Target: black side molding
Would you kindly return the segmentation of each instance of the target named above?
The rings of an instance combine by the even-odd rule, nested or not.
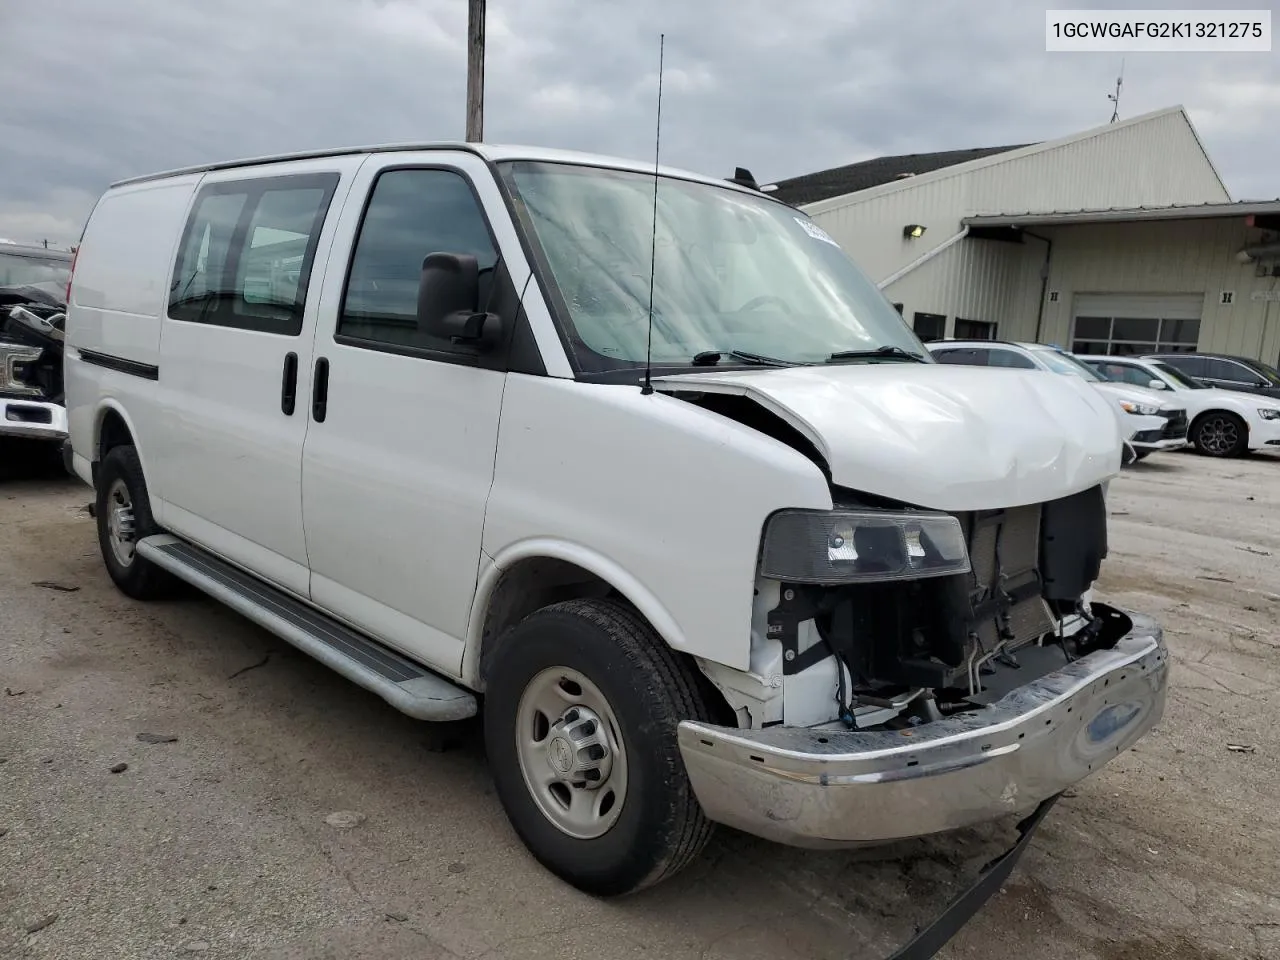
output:
[[[91,350],[78,349],[79,358],[86,363],[129,375],[157,382],[159,378],[159,366],[143,363]]]

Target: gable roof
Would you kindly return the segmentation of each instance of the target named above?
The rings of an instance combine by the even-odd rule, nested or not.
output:
[[[1030,144],[964,149],[927,153],[880,157],[776,182],[769,191],[771,195],[787,203],[795,205],[806,204],[852,193],[896,180],[1019,149]]]
[[[1198,146],[1200,153],[1228,201],[1230,194],[1183,105],[1175,105],[1130,118],[1099,126],[1054,140],[1034,142],[1025,145],[882,158],[801,177],[766,185],[764,189],[772,196],[785,200],[780,194],[782,185],[833,175],[837,181],[840,172],[866,165],[930,158],[944,158],[927,169],[896,171],[888,177],[869,183],[832,189],[819,197],[790,201],[793,205],[805,207],[810,215],[827,212],[855,202],[915,186],[919,179],[933,181],[969,173],[984,168],[1043,153],[1174,115],[1179,115]],[[908,177],[899,176],[899,172],[916,174]]]

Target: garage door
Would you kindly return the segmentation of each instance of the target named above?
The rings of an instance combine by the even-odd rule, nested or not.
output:
[[[1204,298],[1203,294],[1159,296],[1082,294],[1073,299],[1072,351],[1080,354],[1131,355],[1156,352],[1188,352],[1197,349]]]

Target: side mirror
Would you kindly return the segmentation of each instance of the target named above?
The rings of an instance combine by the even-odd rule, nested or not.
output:
[[[473,255],[446,253],[433,253],[424,258],[417,296],[417,319],[421,328],[430,334],[453,342],[474,344],[484,351],[490,349],[500,341],[501,318],[482,309],[480,302],[480,287],[478,261]]]
[[[1150,389],[1157,390],[1163,390],[1167,389],[1167,385],[1162,379],[1154,378],[1149,381],[1148,386]]]

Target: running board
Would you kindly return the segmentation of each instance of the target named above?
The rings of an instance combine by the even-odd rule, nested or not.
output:
[[[471,693],[201,549],[170,535],[154,535],[137,542],[137,554],[223,603],[413,718],[431,721],[455,721],[476,715],[477,702]]]

